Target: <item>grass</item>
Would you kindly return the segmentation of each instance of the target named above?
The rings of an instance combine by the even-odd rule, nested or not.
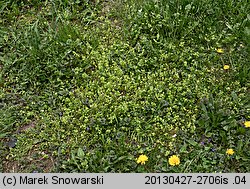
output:
[[[14,0],[1,0],[0,33],[0,154],[1,160],[0,171],[5,172],[211,172],[250,172],[250,129],[244,125],[250,118],[250,66],[249,62],[250,18],[250,7],[247,0],[238,1],[228,0],[183,0],[179,1],[147,0],[143,1],[127,0],[106,1],[98,0],[75,1],[71,0],[18,1]],[[179,166],[171,166],[168,161],[173,154],[180,158]],[[136,160],[142,153],[149,158],[145,165],[137,164]],[[234,155],[226,155],[227,149],[234,149]],[[230,65],[228,70],[223,69],[224,65]],[[224,53],[216,52],[220,47]]]

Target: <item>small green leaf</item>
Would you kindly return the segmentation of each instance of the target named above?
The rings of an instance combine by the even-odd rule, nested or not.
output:
[[[84,158],[85,157],[85,153],[84,152],[80,147],[77,152],[77,156],[80,158]]]
[[[114,164],[121,161],[122,160],[127,158],[127,156],[122,156],[120,157],[112,163],[114,163]]]
[[[190,11],[192,6],[190,5],[192,4],[187,4],[189,5],[186,5],[185,9],[188,13]]]
[[[187,140],[187,142],[193,146],[197,146],[198,143],[193,140]]]
[[[184,144],[180,149],[180,153],[187,152],[186,147],[187,149],[187,144]]]

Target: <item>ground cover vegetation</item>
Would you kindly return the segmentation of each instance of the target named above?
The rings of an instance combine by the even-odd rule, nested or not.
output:
[[[0,5],[0,154],[1,161],[0,168],[1,172],[212,172],[250,172],[250,65],[249,61],[250,19],[250,4],[247,0],[111,0],[1,0]]]

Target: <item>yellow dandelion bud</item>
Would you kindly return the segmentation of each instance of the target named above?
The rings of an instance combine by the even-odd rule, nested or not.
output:
[[[224,65],[223,69],[226,70],[227,70],[231,67],[228,65]]]
[[[234,150],[232,149],[227,149],[226,154],[231,155],[235,154],[234,153]]]
[[[141,163],[141,165],[145,164],[146,161],[148,161],[148,157],[145,155],[141,155],[137,158],[137,162],[138,164]]]
[[[245,121],[244,126],[248,128],[250,128],[250,121]]]
[[[218,51],[216,52],[220,54],[224,53],[224,50],[221,48],[219,48],[215,51]]]
[[[178,156],[174,155],[170,157],[169,160],[169,164],[172,166],[179,165],[180,164],[180,160]]]

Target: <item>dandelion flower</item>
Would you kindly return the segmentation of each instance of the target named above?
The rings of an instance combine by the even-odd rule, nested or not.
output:
[[[172,166],[179,165],[180,164],[180,160],[178,156],[174,155],[170,157],[169,160],[169,164]]]
[[[231,155],[235,154],[234,153],[234,150],[232,149],[227,149],[226,154]]]
[[[250,128],[250,121],[245,121],[244,126]]]
[[[226,70],[227,70],[231,67],[228,65],[224,65],[223,69]]]
[[[221,48],[219,48],[215,51],[218,51],[216,52],[220,54],[224,53],[224,50]]]
[[[148,161],[148,157],[145,155],[140,155],[138,159],[137,160],[138,165],[140,162],[142,166],[144,164],[145,164],[146,161]]]

